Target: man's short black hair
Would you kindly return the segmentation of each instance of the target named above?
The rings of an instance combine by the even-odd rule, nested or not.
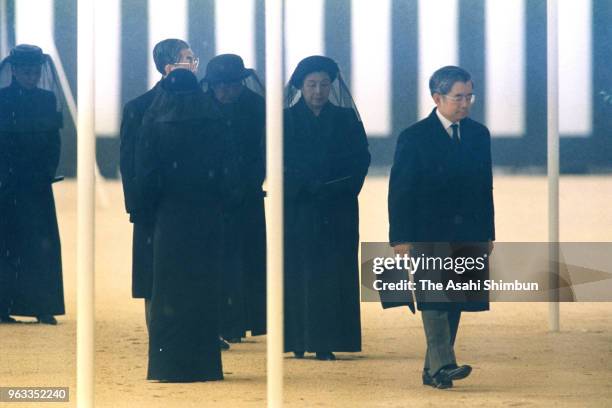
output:
[[[174,64],[178,62],[180,58],[180,52],[184,49],[190,48],[188,43],[179,39],[166,39],[156,44],[153,50],[153,57],[156,68],[162,75],[166,75],[165,66],[169,64]]]
[[[429,81],[429,87],[431,95],[438,93],[442,95],[448,94],[456,82],[466,82],[471,81],[471,74],[462,68],[455,66],[445,66],[435,71]]]

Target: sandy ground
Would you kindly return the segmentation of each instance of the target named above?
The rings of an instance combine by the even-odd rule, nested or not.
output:
[[[354,355],[340,354],[337,362],[285,359],[285,400],[288,407],[343,407],[514,406],[601,407],[612,406],[612,303],[561,304],[562,328],[560,333],[547,333],[547,303],[494,303],[489,313],[464,314],[456,347],[459,362],[473,364],[474,372],[468,379],[456,383],[452,390],[441,391],[421,386],[420,374],[425,345],[420,317],[411,315],[407,309],[383,311],[378,303],[363,303],[362,308],[363,352]],[[160,384],[145,381],[147,338],[143,315],[143,302],[130,298],[131,227],[123,210],[122,194],[119,182],[107,182],[104,186],[110,202],[109,207],[97,209],[96,240],[96,407],[265,407],[265,338],[251,338],[223,355],[225,378],[223,382],[187,384]],[[62,236],[67,313],[56,327],[27,324],[0,327],[0,386],[70,386],[71,402],[51,404],[58,407],[76,407],[76,332],[75,297],[76,183],[67,180],[55,187]],[[565,241],[612,241],[612,177],[563,177],[561,185],[561,239]],[[547,236],[546,211],[546,182],[543,177],[495,176],[495,191],[498,241],[545,241]],[[386,178],[368,178],[361,196],[361,236],[363,241],[385,241],[387,233],[386,198]],[[41,404],[0,403],[0,406],[37,407]]]

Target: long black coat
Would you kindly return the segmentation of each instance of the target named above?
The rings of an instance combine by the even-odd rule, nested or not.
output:
[[[495,239],[492,174],[489,131],[486,127],[468,118],[460,122],[461,141],[458,145],[453,142],[443,127],[434,109],[428,117],[416,123],[401,133],[398,140],[390,179],[388,200],[390,235],[390,243],[420,243],[415,248],[415,257],[423,254],[433,256],[461,256],[482,254],[486,249],[487,242]],[[457,300],[457,296],[447,292],[446,297],[456,301],[450,302],[437,302],[433,292],[427,293],[417,290],[416,295],[419,309],[457,309],[471,311],[488,310],[487,294],[475,293]],[[488,266],[482,273],[457,275],[435,271],[426,275],[414,275],[417,280],[422,278],[445,283],[451,277],[457,281],[473,279],[488,279]]]
[[[56,110],[56,99],[54,93],[40,89],[26,90],[14,82],[10,86],[0,90],[0,312],[26,316],[60,315],[65,313],[64,306],[60,240],[53,194],[51,185],[59,162],[61,116]]]
[[[296,105],[285,111],[285,327],[285,351],[342,351],[353,352],[361,350],[358,262],[357,258],[359,237],[358,198],[370,161],[365,130],[353,110],[340,108],[328,103],[317,118],[309,109],[302,99]]]
[[[221,220],[225,178],[230,172],[224,162],[226,150],[223,140],[223,124],[205,116],[204,96],[201,91],[185,95],[175,96],[163,90],[157,98],[171,98],[161,117],[155,113],[149,122],[145,116],[144,131],[137,152],[136,176],[142,197],[154,205],[153,279],[149,333],[149,356],[148,379],[179,381],[203,381],[223,378],[218,337],[219,266],[221,246]],[[150,109],[156,106],[155,100]]]
[[[233,155],[237,166],[239,184],[235,185],[224,208],[223,221],[223,258],[227,260],[222,272],[221,333],[224,338],[243,338],[248,330],[253,335],[261,335],[266,333],[266,238],[263,183],[265,176],[265,99],[246,87],[237,102],[223,105],[217,102],[212,91],[206,93],[210,106],[216,108],[225,121],[227,131],[224,136],[229,148],[228,154]]]
[[[142,129],[142,122],[144,114],[151,104],[159,91],[160,83],[144,94],[126,103],[123,113],[120,134],[120,169],[124,194],[125,207],[130,216],[130,220],[133,224],[132,257],[132,297],[137,298],[151,298],[153,247],[152,241],[153,233],[153,211],[149,204],[139,196],[136,181],[135,159],[139,136]]]

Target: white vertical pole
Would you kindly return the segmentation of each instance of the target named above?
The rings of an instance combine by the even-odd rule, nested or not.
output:
[[[0,58],[5,58],[8,54],[9,50],[8,41],[8,32],[7,11],[7,7],[6,0],[0,0]]]
[[[77,37],[78,69],[77,85],[78,89],[77,154],[77,189],[78,193],[77,212],[77,407],[82,408],[94,407],[94,223],[95,201],[95,170],[94,71],[94,2],[87,0],[78,0],[78,22]]]
[[[555,332],[559,331],[559,327],[558,276],[557,272],[559,255],[558,249],[559,235],[559,125],[558,58],[558,0],[547,0],[547,7],[547,98],[548,116],[547,125],[548,133],[547,137],[548,141],[547,163],[548,171],[548,200],[549,232],[551,276],[550,280],[552,297],[549,303],[549,330]]]
[[[283,103],[283,39],[283,0],[266,0],[265,7],[266,42],[266,95],[267,107],[266,111],[267,171],[269,210],[267,216],[269,223],[267,249],[267,400],[268,407],[283,407],[283,353],[284,349],[283,306]]]

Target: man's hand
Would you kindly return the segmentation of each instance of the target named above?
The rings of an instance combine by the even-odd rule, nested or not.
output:
[[[411,250],[411,244],[409,243],[399,243],[401,244],[397,244],[393,247],[395,255],[402,255],[409,254]]]

